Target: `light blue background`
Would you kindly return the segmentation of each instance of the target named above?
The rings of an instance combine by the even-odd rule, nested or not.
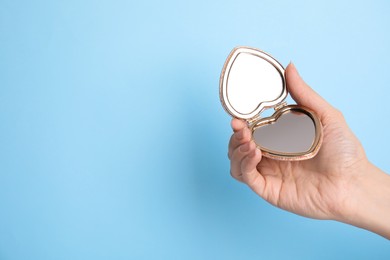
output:
[[[125,1],[121,0],[81,1],[30,1],[0,0],[0,259],[369,259],[390,259],[390,243],[382,237],[354,227],[330,221],[311,220],[274,208],[230,177],[226,147],[231,133],[229,116],[223,110],[218,97],[219,73],[229,52],[235,45],[247,45],[260,48],[270,53],[285,65],[292,59],[308,83],[336,107],[343,111],[348,122],[365,147],[370,160],[384,170],[390,173],[390,162],[388,158],[389,130],[390,5],[388,1],[199,1]]]

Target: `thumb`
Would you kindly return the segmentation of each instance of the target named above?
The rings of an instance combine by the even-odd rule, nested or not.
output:
[[[296,68],[292,62],[286,68],[285,72],[287,87],[292,97],[298,104],[306,107],[313,110],[320,116],[322,115],[331,108],[331,105],[327,102],[308,85],[306,84],[300,76]]]

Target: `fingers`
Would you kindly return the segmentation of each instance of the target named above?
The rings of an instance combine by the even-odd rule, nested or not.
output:
[[[252,140],[242,145],[234,150],[231,161],[231,173],[232,177],[239,181],[246,183],[251,189],[261,196],[262,196],[264,189],[265,184],[265,180],[263,176],[258,172],[257,167],[262,157],[261,152],[256,146]]]
[[[315,111],[320,116],[327,111],[333,107],[327,102],[308,85],[306,84],[300,76],[296,68],[292,62],[287,67],[285,71],[287,87],[292,97],[298,104],[309,108]]]
[[[264,178],[258,171],[256,166],[258,165],[261,160],[262,156],[260,150],[256,149],[254,149],[245,157],[243,159],[241,163],[241,171],[242,175],[241,180],[245,183],[253,190],[258,194],[262,194],[264,189],[265,182]]]
[[[231,137],[229,143],[228,156],[230,160],[233,151],[240,145],[250,141],[251,139],[251,133],[246,124],[243,120],[233,119],[232,122],[232,127],[234,132],[235,132]]]
[[[238,118],[233,118],[231,122],[231,126],[234,132],[236,132],[248,126],[247,125],[243,120],[236,119]]]
[[[242,144],[232,151],[230,162],[231,170],[231,176],[240,181],[242,181],[242,177],[243,173],[242,170],[243,164],[242,166],[243,159],[250,155],[253,151],[257,150],[255,145],[253,141],[249,141]],[[256,165],[253,167],[256,168]],[[246,166],[243,167],[246,169]]]
[[[251,133],[244,121],[236,119],[233,119],[231,124],[233,129],[234,133],[231,138],[229,144],[229,150],[228,154],[231,164],[231,173],[232,177],[239,181],[246,183],[247,185],[258,193],[261,194],[265,183],[264,178],[258,171],[256,167],[261,160],[261,151],[257,148],[255,144],[251,139]]]

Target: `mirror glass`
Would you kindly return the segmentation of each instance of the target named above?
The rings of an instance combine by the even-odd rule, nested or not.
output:
[[[281,74],[269,61],[251,53],[240,52],[234,60],[230,68],[226,84],[227,97],[231,107],[239,113],[242,114],[249,114],[257,109],[261,103],[273,101],[279,98],[283,94],[284,88],[284,82]]]
[[[284,153],[303,153],[310,150],[315,140],[316,134],[315,124],[311,117],[304,113],[290,110],[281,115],[277,120],[270,124],[266,124],[254,129],[253,136],[254,140],[261,148],[265,148],[272,151]]]

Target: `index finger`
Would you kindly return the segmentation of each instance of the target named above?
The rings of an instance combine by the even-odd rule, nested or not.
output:
[[[231,126],[234,132],[237,132],[243,129],[243,128],[247,127],[247,125],[245,121],[235,118],[233,118],[231,122]]]

